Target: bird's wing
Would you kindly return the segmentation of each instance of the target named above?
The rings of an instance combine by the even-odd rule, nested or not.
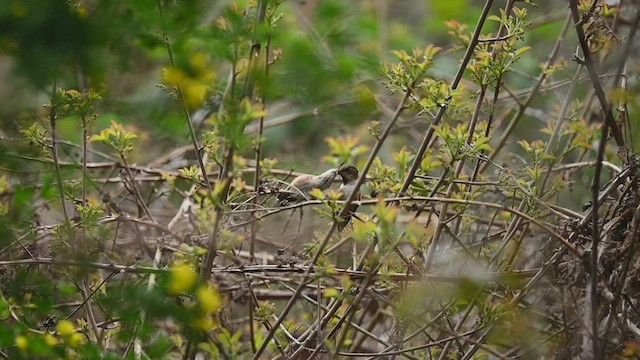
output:
[[[305,199],[305,197],[299,192],[286,191],[282,191],[275,195],[278,201],[278,206],[286,206],[295,203],[299,202]]]
[[[337,224],[337,228],[340,233],[343,229],[347,226],[354,214],[359,205],[351,203],[347,209],[344,217],[338,220]],[[346,200],[355,189],[355,182],[346,184],[342,184],[339,189],[343,194],[342,199]],[[353,201],[358,201],[361,199],[361,195],[359,191]]]
[[[343,194],[343,200],[345,200],[348,198],[355,188],[355,183],[349,183],[347,184],[342,184],[339,188],[339,192],[340,190]]]
[[[298,202],[304,200],[307,196],[307,192],[311,190],[308,186],[309,182],[313,179],[311,175],[304,174],[297,177],[290,183],[288,189],[280,191],[276,196],[279,206],[283,206],[292,203]]]

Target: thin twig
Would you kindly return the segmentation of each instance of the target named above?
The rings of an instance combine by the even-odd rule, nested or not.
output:
[[[60,168],[58,151],[57,140],[57,102],[58,100],[56,94],[57,90],[56,81],[54,80],[52,87],[52,91],[49,112],[49,118],[51,129],[51,143],[50,147],[53,159],[54,167],[59,195],[60,200],[65,223],[66,236],[71,236],[71,223],[66,204],[64,186],[64,182],[63,182]]]

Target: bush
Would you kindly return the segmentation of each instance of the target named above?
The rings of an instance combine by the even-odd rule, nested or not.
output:
[[[0,49],[6,82],[1,86],[0,207],[0,350],[4,358],[160,359],[357,358],[461,359],[500,358],[639,358],[638,274],[640,208],[637,127],[636,31],[640,14],[634,6],[572,0],[565,4],[508,1],[503,9],[489,1],[483,9],[468,0],[445,2],[352,1],[141,1],[6,1],[0,5]]]

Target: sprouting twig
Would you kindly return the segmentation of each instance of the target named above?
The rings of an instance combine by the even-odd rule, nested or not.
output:
[[[57,90],[56,81],[54,81],[52,87],[51,101],[49,111],[49,118],[51,129],[51,144],[50,146],[53,159],[60,201],[64,218],[66,235],[70,236],[71,223],[66,204],[64,188],[60,167],[59,160],[57,141],[57,96],[56,94]]]
[[[429,144],[434,133],[434,126],[438,125],[443,117],[447,109],[447,106],[440,107],[432,124],[426,133],[422,141],[400,189],[399,194],[405,193],[411,184],[420,165],[425,152]],[[489,14],[493,1],[494,0],[487,0],[483,8],[482,13],[479,19],[462,61],[459,66],[451,86],[451,91],[456,90],[459,85],[463,75],[472,56],[477,45],[482,29],[484,23]]]
[[[261,170],[260,163],[262,159],[262,141],[264,125],[264,116],[261,116],[259,120],[258,132],[256,136],[256,149],[255,162],[254,185],[254,190],[259,191],[261,178]],[[255,251],[255,240],[258,222],[253,222],[251,225],[250,252],[251,256],[251,261],[255,261],[253,255]],[[270,54],[270,40],[269,37],[266,41],[265,50],[265,63],[264,68],[265,74],[265,78],[268,78],[269,69],[270,63],[269,64]],[[265,94],[262,94],[261,104],[262,103],[263,110],[266,105]],[[258,197],[254,197],[254,203],[258,203]],[[253,323],[251,320],[251,327]]]

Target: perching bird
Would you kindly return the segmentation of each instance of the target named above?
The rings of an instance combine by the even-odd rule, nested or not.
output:
[[[339,167],[337,172],[342,178],[343,182],[338,190],[343,193],[342,198],[344,200],[348,199],[351,194],[355,189],[356,184],[359,177],[359,171],[354,165],[350,164]],[[337,227],[338,231],[342,231],[348,224],[354,215],[355,211],[359,206],[355,204],[350,204],[346,211],[346,215],[342,218],[338,220]],[[354,199],[355,201],[360,200],[360,194],[359,191]]]
[[[276,195],[279,206],[285,206],[290,204],[308,200],[308,194],[315,188],[322,190],[328,189],[337,176],[337,169],[333,168],[315,176],[307,174],[301,175],[295,178],[290,184],[290,190],[282,191]]]

